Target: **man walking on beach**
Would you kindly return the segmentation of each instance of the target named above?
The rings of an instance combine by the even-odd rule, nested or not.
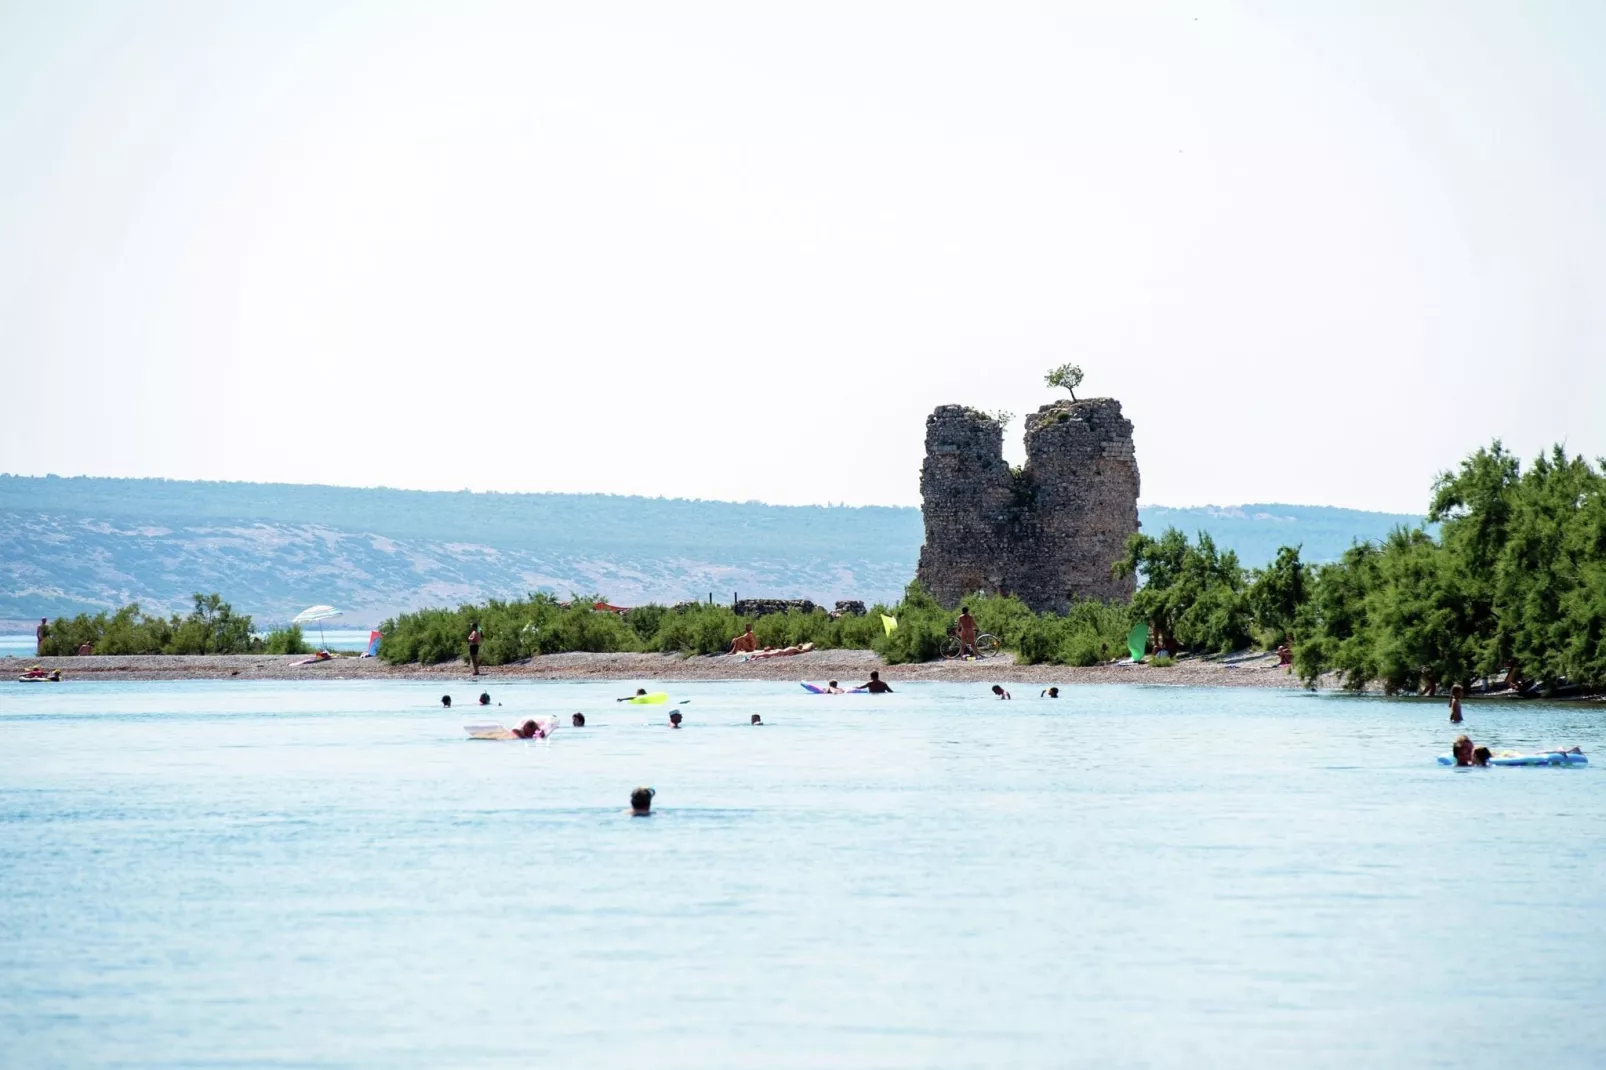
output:
[[[469,658],[472,668],[472,675],[480,675],[479,666],[479,650],[482,638],[477,622],[473,622],[468,637]]]
[[[36,656],[43,656],[43,644],[49,634],[49,628],[47,622],[47,618],[42,617],[39,624],[36,628]]]

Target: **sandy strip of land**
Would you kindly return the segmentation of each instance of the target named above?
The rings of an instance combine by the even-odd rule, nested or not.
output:
[[[614,679],[619,680],[839,680],[844,687],[862,683],[874,669],[892,684],[900,680],[968,681],[1031,684],[1126,683],[1151,685],[1299,688],[1299,680],[1268,655],[1227,662],[1188,657],[1167,668],[1117,663],[1083,668],[1043,665],[1017,665],[1010,654],[979,661],[945,661],[887,667],[874,652],[859,650],[821,650],[794,656],[745,661],[737,657],[630,653],[571,653],[539,656],[513,664],[482,668],[481,681]],[[476,680],[462,661],[433,665],[391,665],[378,660],[343,657],[308,665],[294,665],[301,657],[265,655],[107,656],[48,658],[0,658],[0,681],[12,680],[33,664],[62,672],[64,680],[326,680],[379,679],[435,681]]]

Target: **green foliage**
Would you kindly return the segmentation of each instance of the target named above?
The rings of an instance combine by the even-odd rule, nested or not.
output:
[[[299,625],[292,624],[284,628],[271,630],[265,638],[262,649],[265,654],[294,655],[310,653],[310,649],[304,638],[303,631]]]
[[[1436,688],[1482,676],[1501,677],[1509,664],[1519,676],[1550,688],[1564,684],[1596,686],[1606,682],[1606,474],[1581,458],[1568,458],[1560,447],[1536,459],[1526,470],[1496,442],[1437,480],[1429,518],[1441,524],[1438,541],[1422,530],[1399,529],[1378,545],[1356,545],[1340,561],[1317,569],[1310,597],[1296,616],[1295,668],[1310,686],[1327,670],[1341,673],[1345,687],[1360,688],[1375,679],[1388,691]]]
[[[1306,601],[1306,568],[1301,564],[1299,547],[1282,547],[1272,565],[1252,572],[1248,592],[1248,603],[1257,625],[1269,633],[1275,633],[1275,642],[1293,635],[1299,607]]]
[[[1126,652],[1126,639],[1131,626],[1131,614],[1128,606],[1094,601],[1081,601],[1072,604],[1064,616],[1045,614],[1034,617],[1024,629],[1018,641],[1019,658],[1024,662],[1088,666],[1122,657]]]
[[[1148,662],[1152,667],[1161,668],[1166,668],[1171,667],[1176,664],[1175,659],[1165,654],[1159,654],[1150,658]]]
[[[192,612],[184,617],[174,614],[168,618],[145,616],[137,602],[126,605],[111,614],[101,612],[92,617],[85,614],[52,622],[43,653],[54,656],[74,656],[86,642],[96,654],[117,655],[162,654],[221,654],[248,653],[260,649],[262,643],[254,638],[251,617],[234,614],[231,606],[215,593],[208,595],[194,593]]]
[[[1072,363],[1065,363],[1049,371],[1045,376],[1045,381],[1048,386],[1054,388],[1063,388],[1069,390],[1073,402],[1075,399],[1074,390],[1081,385],[1083,378],[1083,372],[1079,365]]]
[[[1133,619],[1147,621],[1157,649],[1229,652],[1250,645],[1252,617],[1245,573],[1232,551],[1219,552],[1208,533],[1199,533],[1197,545],[1191,544],[1183,533],[1171,527],[1158,540],[1140,533],[1130,536],[1125,557],[1114,566],[1117,575],[1139,575],[1143,581],[1132,601]]]

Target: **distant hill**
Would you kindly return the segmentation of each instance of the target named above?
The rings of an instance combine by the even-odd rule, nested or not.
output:
[[[923,534],[918,508],[792,506],[600,495],[459,493],[317,486],[0,475],[0,618],[22,619],[109,608],[136,599],[148,609],[180,608],[193,590],[217,591],[264,623],[282,621],[313,602],[339,605],[352,625],[368,625],[403,609],[541,592],[603,595],[620,604],[741,595],[807,597],[826,604],[840,598],[893,601],[913,575]],[[1206,531],[1252,566],[1269,561],[1281,544],[1302,544],[1307,561],[1331,560],[1356,539],[1376,538],[1420,518],[1342,509],[1268,504],[1224,508],[1141,509],[1144,530]]]

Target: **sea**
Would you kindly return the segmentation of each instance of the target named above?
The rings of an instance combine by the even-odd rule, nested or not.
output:
[[[1590,704],[1470,701],[1465,726],[1451,728],[1444,703],[1267,690],[1076,685],[1052,701],[1025,684],[999,702],[981,684],[896,683],[896,695],[812,695],[783,682],[499,682],[450,677],[434,682],[77,682],[0,687],[0,1065],[23,1067],[956,1067],[1599,1067],[1606,1044],[1606,768],[1447,769],[1434,762],[1460,730],[1497,749],[1573,745],[1606,756],[1606,709]],[[552,715],[564,725],[543,742],[470,742],[464,726]],[[631,817],[627,799],[637,785],[656,789],[651,817]],[[668,692],[664,705],[619,704],[637,686]]]

